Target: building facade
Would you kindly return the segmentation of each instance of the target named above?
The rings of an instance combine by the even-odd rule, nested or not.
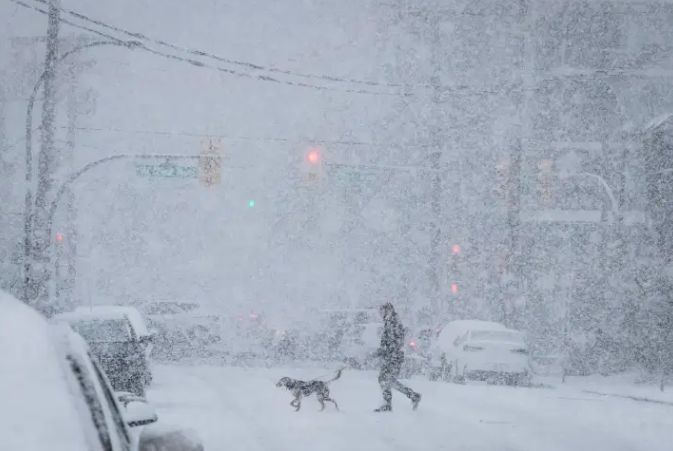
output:
[[[416,133],[426,145],[440,149],[445,182],[440,215],[442,227],[442,261],[437,269],[444,288],[436,293],[449,316],[475,316],[498,320],[532,331],[540,347],[552,351],[564,336],[590,336],[601,328],[620,328],[624,303],[640,297],[634,275],[652,263],[652,243],[670,257],[671,217],[667,199],[670,195],[670,146],[661,126],[652,130],[650,122],[673,111],[673,3],[666,1],[617,1],[537,0],[508,2],[485,0],[441,2],[399,1],[380,19],[387,38],[381,51],[391,59],[391,82],[411,81],[412,90],[430,93],[416,96],[388,118],[401,131],[405,123],[428,125]],[[461,242],[463,254],[457,265],[450,263],[452,242]],[[457,297],[449,288],[454,280],[461,280]],[[418,117],[425,103],[431,105]]]

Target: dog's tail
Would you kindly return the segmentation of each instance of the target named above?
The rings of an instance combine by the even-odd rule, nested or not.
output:
[[[342,373],[345,368],[342,367],[337,370],[335,377],[327,381],[324,382],[327,384],[328,384],[340,378]]]

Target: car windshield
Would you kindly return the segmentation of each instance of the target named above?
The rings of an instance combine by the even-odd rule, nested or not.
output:
[[[520,342],[523,343],[523,337],[521,333],[510,331],[484,330],[482,331],[472,331],[470,334],[470,338],[477,341],[481,340],[486,341],[495,341],[512,342],[516,343]]]
[[[131,341],[133,337],[128,321],[121,319],[97,319],[95,320],[79,320],[71,322],[72,327],[77,332],[89,343],[119,343]]]

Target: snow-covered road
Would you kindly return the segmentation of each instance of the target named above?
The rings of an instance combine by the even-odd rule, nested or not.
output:
[[[295,413],[289,405],[290,393],[275,387],[276,380],[286,375],[298,378],[331,377],[330,370],[237,368],[209,366],[157,366],[155,384],[147,396],[157,407],[162,421],[193,427],[200,433],[207,450],[267,451],[284,450],[300,451],[355,450],[377,451],[494,450],[568,451],[671,450],[673,446],[673,406],[587,394],[573,387],[539,388],[519,388],[479,385],[459,385],[431,382],[420,378],[409,381],[410,385],[423,394],[423,402],[415,413],[406,399],[395,393],[393,414],[378,414],[371,411],[381,402],[375,373],[348,371],[330,388],[341,409],[339,413],[330,406],[322,413],[314,398],[305,400],[300,412]]]

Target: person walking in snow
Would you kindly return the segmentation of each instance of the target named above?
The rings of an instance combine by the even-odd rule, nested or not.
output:
[[[397,379],[400,373],[404,359],[404,339],[405,331],[392,304],[386,303],[380,307],[380,312],[383,319],[384,325],[380,346],[376,353],[382,360],[378,381],[381,387],[384,401],[384,405],[374,410],[377,412],[387,412],[392,410],[392,387],[402,393],[411,400],[413,409],[416,410],[421,399],[420,393],[415,392],[410,388],[400,383]]]

